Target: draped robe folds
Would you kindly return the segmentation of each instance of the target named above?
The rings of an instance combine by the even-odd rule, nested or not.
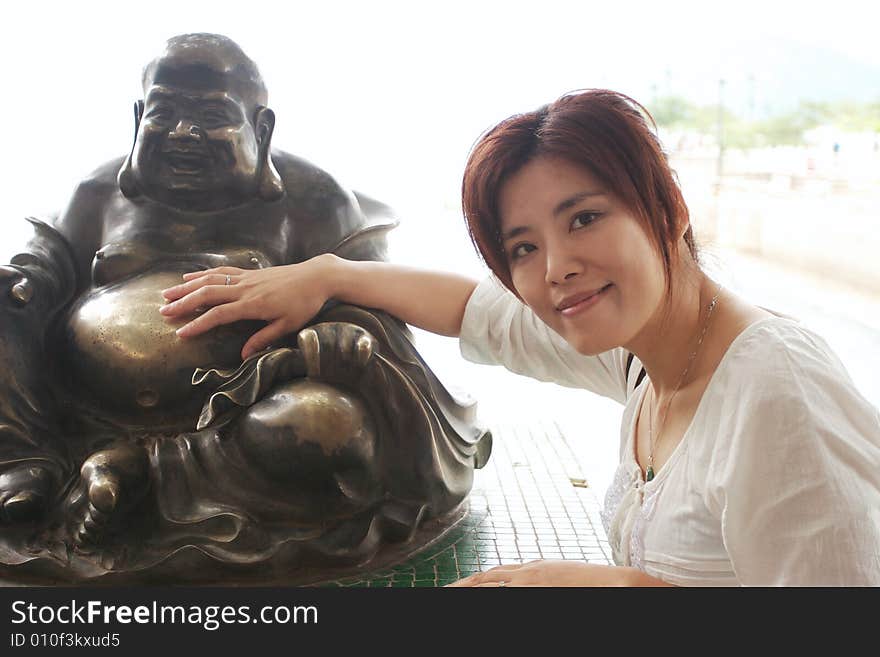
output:
[[[18,248],[0,247],[0,261],[18,272],[33,293],[26,304],[15,303],[10,297],[0,300],[0,423],[0,475],[19,466],[38,465],[48,470],[58,483],[69,475],[72,465],[68,447],[60,438],[49,379],[53,363],[44,357],[50,346],[49,327],[61,308],[71,300],[75,286],[73,256],[65,239],[50,226],[36,219],[28,218],[28,228],[24,243]],[[0,560],[3,554],[0,546]]]
[[[310,324],[341,322],[358,325],[375,339],[376,350],[362,372],[350,381],[329,383],[363,401],[375,425],[378,443],[373,482],[339,480],[338,491],[345,503],[316,519],[309,491],[291,480],[280,487],[260,474],[239,447],[239,421],[248,408],[284,383],[307,380],[304,359],[292,334],[281,345],[252,356],[237,367],[218,367],[210,362],[192,372],[192,396],[203,401],[202,413],[175,429],[125,425],[92,405],[86,413],[60,382],[70,375],[59,371],[52,341],[65,330],[60,321],[74,300],[75,265],[66,238],[44,223],[32,220],[34,235],[10,261],[25,271],[36,289],[32,302],[19,309],[5,304],[0,351],[4,366],[0,379],[0,474],[11,465],[29,460],[46,464],[59,482],[49,513],[40,522],[8,527],[0,534],[0,575],[50,577],[71,581],[99,578],[135,582],[141,572],[178,579],[223,577],[231,573],[279,566],[294,579],[298,566],[366,563],[385,543],[409,540],[424,521],[455,511],[471,489],[474,468],[483,467],[491,452],[491,435],[477,424],[475,403],[452,396],[418,354],[406,324],[380,311],[330,303]],[[139,444],[149,453],[151,490],[126,521],[126,526],[103,545],[99,556],[70,549],[68,509],[64,503],[77,483],[80,464],[95,450],[116,441]],[[386,226],[367,220],[342,238],[334,251],[346,258],[383,257]]]

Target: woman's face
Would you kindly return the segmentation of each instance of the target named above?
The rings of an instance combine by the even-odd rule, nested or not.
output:
[[[514,286],[526,304],[545,322],[581,353],[593,355],[634,341],[660,307],[665,295],[665,279],[661,257],[636,217],[587,170],[564,159],[539,157],[529,162],[505,183],[500,192],[501,232]]]

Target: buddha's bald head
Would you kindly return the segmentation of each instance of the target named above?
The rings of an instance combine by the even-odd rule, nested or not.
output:
[[[123,165],[118,178],[120,188],[125,197],[134,198],[143,195],[167,205],[190,210],[213,211],[244,203],[257,196],[265,200],[277,200],[283,193],[282,182],[271,162],[270,145],[275,120],[274,114],[267,106],[267,91],[256,66],[233,41],[221,35],[205,34],[187,34],[169,39],[162,53],[146,66],[143,73],[144,98],[136,104],[136,137],[131,153]]]
[[[206,91],[211,90],[227,90],[233,93],[253,107],[268,104],[267,89],[256,65],[233,40],[221,35],[197,33],[175,36],[168,40],[164,50],[144,68],[142,81],[145,93],[155,85]]]

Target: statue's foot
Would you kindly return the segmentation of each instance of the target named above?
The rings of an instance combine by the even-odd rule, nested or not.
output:
[[[369,507],[383,496],[380,481],[379,436],[373,415],[359,395],[318,381],[299,380],[281,384],[256,403],[239,419],[236,438],[241,454],[254,469],[252,475],[266,480],[279,491],[277,504],[264,503],[253,510],[263,519],[295,519],[307,522],[326,522],[328,518],[344,517]]]
[[[121,526],[129,511],[144,498],[149,489],[149,462],[146,452],[139,446],[125,444],[95,453],[86,460],[81,469],[80,484],[71,505],[78,510],[74,515],[72,534],[74,544],[81,549],[100,545],[111,532]]]
[[[40,465],[32,464],[25,464],[11,469],[0,475],[0,524],[11,524],[32,521],[42,516],[46,511],[51,497],[54,479],[48,469]]]

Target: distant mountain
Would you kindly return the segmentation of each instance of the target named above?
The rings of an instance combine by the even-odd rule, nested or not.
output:
[[[677,94],[702,104],[714,104],[718,102],[720,78],[725,80],[722,91],[724,106],[743,117],[760,118],[793,109],[802,100],[825,101],[850,100],[862,102],[880,101],[880,67],[860,61],[832,50],[779,39],[751,39],[738,43],[720,44],[715,51],[686,61],[670,62],[651,87],[652,95]]]

